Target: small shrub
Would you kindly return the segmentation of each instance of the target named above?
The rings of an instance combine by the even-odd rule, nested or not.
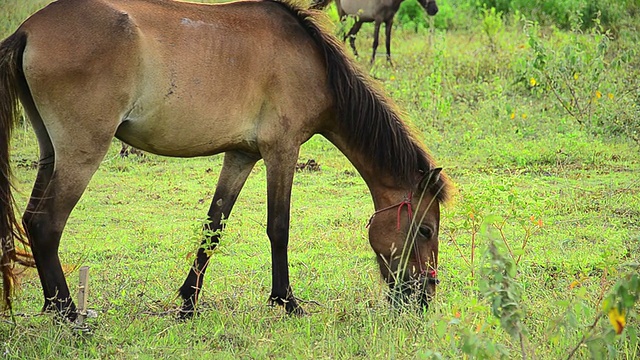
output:
[[[493,7],[489,9],[485,8],[482,11],[483,15],[482,26],[484,32],[487,36],[489,41],[490,48],[495,51],[496,45],[496,37],[503,29],[502,12],[497,10]]]

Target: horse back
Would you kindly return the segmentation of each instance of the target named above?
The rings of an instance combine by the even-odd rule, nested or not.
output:
[[[233,149],[236,145],[257,143],[259,121],[267,113],[301,121],[290,130],[301,129],[302,139],[318,129],[316,125],[304,122],[325,110],[331,101],[327,88],[324,60],[313,42],[294,16],[274,2],[248,1],[217,5],[201,4],[156,0],[59,0],[37,13],[25,22],[19,30],[27,34],[27,45],[24,54],[24,73],[36,104],[54,104],[50,107],[40,106],[46,113],[71,112],[69,105],[87,108],[93,101],[96,114],[100,111],[110,112],[109,125],[118,136],[142,149],[167,155],[186,156],[205,155]],[[203,143],[184,152],[185,144]],[[188,130],[183,132],[169,131],[177,125]],[[83,105],[78,104],[78,99],[84,99]]]

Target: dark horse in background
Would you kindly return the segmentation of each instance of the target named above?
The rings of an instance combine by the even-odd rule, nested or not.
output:
[[[58,248],[66,221],[107,152],[114,136],[143,151],[172,157],[195,157],[224,153],[224,160],[210,208],[201,249],[179,292],[183,300],[181,315],[188,318],[194,313],[211,251],[218,244],[222,218],[228,217],[249,174],[258,160],[264,159],[267,176],[267,234],[271,244],[272,272],[271,303],[282,305],[289,314],[303,314],[290,286],[288,258],[291,189],[300,146],[317,133],[329,139],[352,163],[367,183],[376,210],[368,227],[370,244],[375,252],[383,278],[401,299],[414,299],[423,306],[435,295],[440,205],[447,197],[450,183],[419,142],[412,135],[389,100],[346,57],[338,41],[317,25],[310,12],[280,1],[242,1],[218,5],[152,0],[65,0],[52,3],[29,18],[0,45],[0,229],[4,298],[10,308],[15,263],[36,266],[44,294],[44,310],[53,310],[72,320],[78,315],[61,267]],[[33,190],[20,225],[11,193],[9,143],[18,118],[20,100],[39,141],[40,160]],[[14,247],[21,242],[30,246],[32,257]]]
[[[370,22],[374,22],[375,27],[374,32],[373,51],[371,59],[372,64],[375,60],[376,52],[378,45],[379,32],[381,24],[385,23],[386,42],[387,60],[391,62],[391,34],[393,21],[396,13],[404,0],[334,0],[340,17],[343,21],[346,16],[350,16],[355,17],[355,23],[349,31],[344,36],[343,41],[349,38],[350,44],[356,56],[358,55],[355,44],[355,38],[363,23]],[[435,0],[418,0],[419,4],[424,8],[429,15],[433,16],[439,11]],[[331,0],[314,0],[311,6],[312,9],[323,9],[330,4]]]

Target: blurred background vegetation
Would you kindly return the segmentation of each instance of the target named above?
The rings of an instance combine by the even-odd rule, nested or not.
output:
[[[640,0],[616,0],[612,1],[602,0],[438,0],[439,12],[432,23],[436,28],[450,30],[465,29],[482,18],[486,10],[492,8],[504,18],[509,19],[523,17],[544,25],[553,26],[563,29],[571,29],[574,23],[579,22],[583,30],[594,26],[594,19],[599,18],[602,26],[615,32],[626,27],[631,26],[634,30],[638,29],[637,17],[640,10]],[[423,15],[423,11],[417,1],[408,0],[403,3],[397,17],[399,22],[408,26],[429,27],[429,20]]]
[[[269,287],[270,256],[264,228],[264,165],[257,166],[237,204],[215,258],[215,274],[208,278],[202,301],[209,306],[195,322],[177,323],[169,316],[156,316],[160,309],[174,309],[175,288],[191,261],[188,255],[199,245],[201,224],[222,158],[173,159],[154,156],[120,159],[116,142],[70,220],[61,251],[66,263],[90,262],[94,276],[92,306],[102,312],[92,339],[81,339],[64,327],[51,328],[49,318],[27,316],[41,305],[40,284],[34,272],[26,279],[15,308],[28,314],[14,329],[0,325],[0,337],[7,358],[176,358],[407,358],[416,359],[480,358],[599,359],[634,359],[640,356],[639,334],[640,192],[640,41],[639,0],[438,0],[440,12],[430,18],[415,0],[405,0],[393,26],[393,66],[381,57],[371,66],[367,55],[356,60],[403,112],[459,189],[453,204],[443,210],[440,235],[439,294],[426,316],[389,313],[364,227],[373,209],[366,186],[346,159],[322,137],[313,137],[301,150],[300,161],[316,160],[323,171],[297,173],[293,193],[290,260],[297,296],[323,305],[305,305],[315,315],[299,319],[286,319],[279,309],[266,309],[263,303]],[[33,181],[38,147],[26,123],[13,138],[19,204],[25,204]],[[0,0],[0,39],[10,35],[24,19],[51,0]],[[358,48],[368,55],[372,40],[372,24],[365,24],[357,36]],[[326,25],[336,34],[350,25],[340,23],[333,4],[327,11],[333,23]]]

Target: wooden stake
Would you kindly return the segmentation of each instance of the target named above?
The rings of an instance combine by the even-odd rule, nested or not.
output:
[[[78,314],[77,321],[78,325],[84,325],[84,322],[87,316],[88,290],[89,292],[89,273],[88,275],[89,267],[87,266],[82,266],[79,270],[79,275],[78,300]]]

